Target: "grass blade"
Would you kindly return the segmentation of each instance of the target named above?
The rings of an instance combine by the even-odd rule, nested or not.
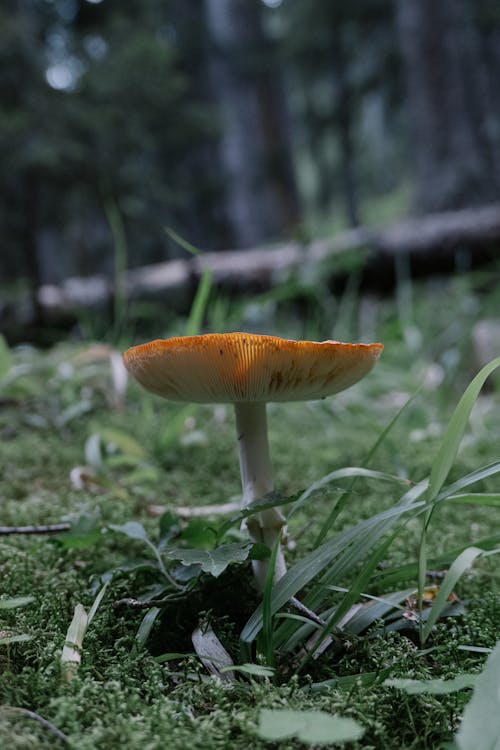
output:
[[[185,333],[186,336],[191,336],[199,334],[210,295],[212,284],[212,272],[206,268],[203,272],[199,282],[195,296],[192,303],[188,320],[186,324]]]
[[[358,542],[360,535],[364,532],[370,530],[377,530],[373,542],[377,541],[388,526],[392,525],[400,516],[411,511],[423,508],[423,502],[400,505],[391,508],[363,521],[338,535],[314,550],[292,567],[287,572],[275,585],[271,601],[271,613],[275,613],[283,606],[317,575],[322,571],[345,550],[351,546],[354,541]],[[263,620],[261,604],[247,622],[240,637],[243,642],[251,643],[262,629]],[[356,560],[360,561],[368,553],[370,548],[363,545],[356,544],[357,550]],[[388,522],[381,528],[382,522]]]
[[[452,592],[454,587],[459,579],[466,570],[470,568],[476,558],[484,552],[477,547],[468,547],[456,558],[447,573],[441,585],[438,593],[432,605],[426,622],[422,630],[422,644],[425,642],[447,603],[448,598]]]
[[[442,443],[431,468],[428,496],[430,503],[436,498],[444,483],[455,460],[471,411],[486,380],[491,373],[500,366],[500,357],[497,357],[481,369],[466,389],[454,411],[446,429]]]
[[[67,632],[66,638],[60,660],[62,668],[62,676],[65,681],[70,681],[75,675],[80,665],[82,646],[88,623],[88,616],[82,604],[76,604],[74,611],[74,615]]]
[[[494,650],[488,658],[484,669],[477,679],[472,698],[464,712],[461,726],[455,738],[459,750],[488,750],[499,747],[500,737],[500,718],[499,705],[500,683],[500,642],[498,642]]]
[[[464,494],[452,495],[446,499],[450,501],[464,504],[468,504],[493,507],[500,507],[500,493],[466,493]]]
[[[356,602],[360,599],[362,592],[379,562],[384,558],[387,551],[394,540],[395,534],[393,533],[376,548],[371,555],[369,560],[362,568],[352,585],[346,593],[340,603],[335,610],[320,634],[313,647],[302,662],[298,670],[299,672],[303,669],[326,638]]]
[[[425,586],[427,565],[427,532],[433,513],[436,501],[454,462],[473,407],[486,380],[491,373],[500,366],[500,357],[497,357],[481,369],[466,389],[458,403],[447,426],[441,445],[431,467],[427,500],[429,508],[424,521],[419,548],[418,593],[420,620],[420,637],[423,644],[426,637],[423,622],[423,594]]]
[[[277,554],[281,544],[282,531],[281,529],[273,545],[266,575],[263,593],[262,604],[262,612],[263,622],[262,633],[263,649],[268,667],[274,668],[273,637],[273,615],[271,605],[271,600]]]

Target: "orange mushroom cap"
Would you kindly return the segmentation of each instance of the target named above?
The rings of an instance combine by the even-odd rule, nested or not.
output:
[[[355,344],[332,341],[319,342],[293,341],[272,336],[243,333],[229,333],[179,337],[157,340],[128,349],[123,356],[125,367],[145,388],[169,400],[198,403],[281,402],[320,399],[346,389],[362,378],[373,368],[383,348],[382,344]]]

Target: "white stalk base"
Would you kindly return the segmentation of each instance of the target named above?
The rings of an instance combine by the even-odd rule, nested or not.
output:
[[[235,404],[236,423],[238,440],[238,447],[243,494],[242,507],[248,508],[273,490],[273,482],[267,435],[266,404],[262,403],[249,403],[241,402]],[[245,525],[253,542],[264,544],[271,550],[285,524],[284,516],[278,508],[271,508],[256,514],[248,519]],[[260,590],[264,587],[269,563],[267,559],[262,561],[256,560],[252,563],[255,576]],[[281,544],[276,557],[274,576],[274,582],[280,579],[286,571],[286,565]]]

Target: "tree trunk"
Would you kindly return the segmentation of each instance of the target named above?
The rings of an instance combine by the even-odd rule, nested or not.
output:
[[[484,132],[486,114],[480,93],[482,89],[482,73],[479,47],[476,43],[477,31],[470,17],[469,0],[400,0],[397,4],[400,43],[406,66],[408,106],[413,134],[411,145],[414,160],[416,187],[415,203],[417,209],[423,212],[455,208],[486,201],[495,197],[496,183],[488,139]]]
[[[226,179],[226,201],[228,218],[232,226],[234,243],[238,246],[251,246],[278,236],[296,223],[298,218],[298,203],[290,156],[287,146],[286,118],[283,99],[276,80],[269,71],[270,59],[262,54],[263,49],[267,52],[265,38],[261,23],[259,4],[252,0],[204,0],[208,27],[214,46],[210,67],[213,93],[220,107],[222,122],[220,148],[220,156]]]

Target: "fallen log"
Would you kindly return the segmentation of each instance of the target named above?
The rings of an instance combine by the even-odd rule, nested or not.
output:
[[[356,269],[364,281],[372,286],[386,288],[394,282],[397,259],[404,259],[413,274],[451,270],[457,265],[470,266],[498,257],[500,242],[500,204],[488,206],[434,214],[407,220],[381,230],[362,228],[345,231],[331,238],[315,240],[307,244],[289,242],[256,249],[207,252],[199,256],[159,263],[128,271],[126,277],[127,296],[130,300],[167,295],[171,306],[189,300],[203,271],[209,268],[215,286],[229,291],[266,289],[299,275],[312,281],[316,278],[334,282]],[[43,310],[50,316],[108,304],[113,294],[113,283],[103,275],[83,278],[68,278],[59,285],[44,285],[39,289],[38,300]]]

